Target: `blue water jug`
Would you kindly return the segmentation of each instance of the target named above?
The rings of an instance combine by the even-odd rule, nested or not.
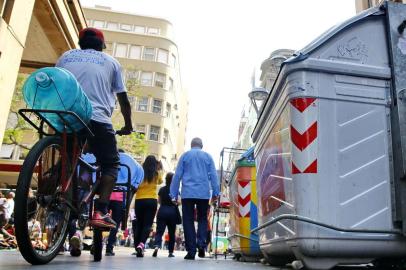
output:
[[[92,114],[92,107],[88,98],[75,78],[74,75],[67,70],[62,68],[50,67],[42,68],[32,73],[25,82],[23,88],[23,97],[28,107],[34,109],[42,109],[66,111],[70,111],[75,112],[86,124],[90,121]],[[51,113],[41,113],[60,133],[66,128],[63,122],[56,114]],[[67,132],[77,131],[83,128],[83,125],[73,116],[64,114],[63,117],[69,124],[73,130],[67,128]]]

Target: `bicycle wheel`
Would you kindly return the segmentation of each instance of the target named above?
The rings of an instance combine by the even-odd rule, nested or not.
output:
[[[94,261],[96,262],[101,261],[102,258],[103,242],[102,230],[98,229],[99,228],[94,228],[93,235],[93,251]]]
[[[72,171],[69,161],[66,160],[65,170],[62,169],[62,141],[60,137],[54,136],[50,136],[42,139],[35,144],[28,154],[23,164],[18,180],[15,199],[15,226],[16,236],[20,252],[26,261],[34,265],[49,263],[56,256],[63,246],[66,238],[71,209],[67,205],[65,201],[71,202],[71,186],[68,191],[62,192],[61,176],[64,171],[66,175],[70,175]]]

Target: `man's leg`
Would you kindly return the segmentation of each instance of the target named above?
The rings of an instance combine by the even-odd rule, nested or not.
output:
[[[97,161],[101,167],[101,177],[98,189],[98,197],[95,201],[95,213],[91,223],[95,226],[113,228],[117,227],[115,223],[107,214],[110,196],[116,181],[120,162],[115,133],[111,124],[102,123],[91,121],[90,125],[92,132],[96,135],[93,137],[88,139],[90,150],[95,156]]]
[[[76,221],[78,220],[74,219],[71,219],[68,226],[68,240],[70,240],[75,234],[77,230],[76,225]]]
[[[194,223],[194,212],[195,200],[193,199],[182,199],[182,210],[183,222],[185,241],[185,247],[188,253],[193,256],[196,254],[196,233]]]
[[[198,230],[197,233],[197,246],[199,250],[201,249],[205,250],[206,246],[207,233],[208,227],[208,222],[207,213],[209,205],[209,200],[202,199],[198,199],[196,203],[197,211]]]
[[[121,201],[110,201],[109,208],[112,212],[112,218],[116,223],[117,224],[115,228],[110,230],[110,231],[106,247],[106,254],[111,253],[108,255],[114,255],[113,250],[115,242],[116,244],[117,236],[117,232],[120,226],[122,220],[123,212],[123,202]]]

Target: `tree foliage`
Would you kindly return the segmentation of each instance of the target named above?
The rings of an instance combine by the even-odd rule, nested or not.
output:
[[[24,149],[31,149],[23,144],[24,133],[28,131],[32,131],[34,129],[30,125],[26,123],[18,113],[18,110],[24,106],[22,90],[25,81],[28,75],[24,74],[18,74],[17,80],[12,101],[10,108],[10,114],[14,114],[17,120],[15,124],[11,127],[6,129],[3,139],[3,143],[8,144],[14,144],[19,146]]]
[[[122,149],[126,152],[137,157],[141,157],[148,153],[148,145],[145,139],[145,134],[139,133],[132,133],[131,135],[117,137],[118,147]],[[138,79],[130,75],[137,71],[134,66],[128,66],[125,68],[126,72],[126,82],[127,94],[133,106],[135,98],[138,94],[140,88]],[[122,127],[120,126],[116,126],[116,130]]]
[[[145,155],[147,153],[148,149],[148,145],[145,139],[145,135],[140,133],[134,133],[125,136],[121,136],[117,137],[118,147],[122,149],[127,153],[136,157],[141,157]]]

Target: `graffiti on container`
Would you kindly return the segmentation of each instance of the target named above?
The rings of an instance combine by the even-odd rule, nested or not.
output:
[[[290,146],[289,124],[288,117],[288,110],[285,110],[271,131],[264,146],[258,155],[257,164],[257,182],[259,187],[258,194],[260,199],[259,202],[259,208],[261,216],[263,217],[267,216],[278,209],[283,206],[286,199],[286,193],[287,193],[285,181],[291,179],[290,165],[291,161]]]
[[[368,58],[368,49],[365,43],[361,41],[358,37],[353,37],[347,41],[338,45],[337,50],[338,54],[338,58],[345,58],[350,59],[357,60],[364,64]]]

